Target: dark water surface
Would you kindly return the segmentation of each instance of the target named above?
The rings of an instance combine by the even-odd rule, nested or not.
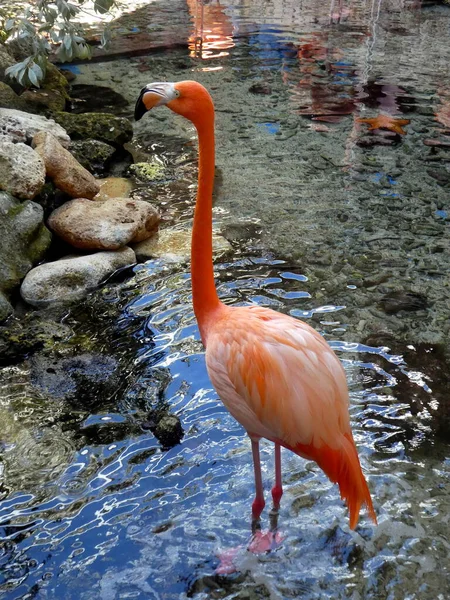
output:
[[[313,464],[283,452],[284,490],[279,526],[286,538],[277,552],[259,557],[242,550],[236,559],[237,573],[222,578],[214,574],[219,551],[245,543],[249,535],[253,480],[250,446],[241,427],[227,414],[210,386],[191,304],[189,267],[151,260],[117,276],[54,324],[47,313],[32,317],[45,323],[54,341],[21,363],[7,364],[0,370],[0,598],[89,600],[214,598],[443,600],[449,596],[450,374],[448,355],[450,300],[449,254],[450,116],[450,9],[439,3],[350,1],[335,3],[213,0],[205,4],[202,21],[193,1],[175,14],[190,40],[188,48],[78,67],[78,84],[109,86],[129,100],[128,116],[140,88],[149,81],[195,78],[211,88],[217,107],[218,146],[215,224],[233,244],[234,254],[216,261],[219,294],[226,303],[255,302],[307,320],[326,337],[342,360],[348,377],[354,434],[380,523],[375,529],[364,516],[355,533],[348,529],[348,519],[337,490]],[[137,160],[156,160],[165,166],[165,178],[151,185],[135,183],[134,195],[156,201],[163,210],[165,224],[189,223],[195,189],[196,147],[192,127],[162,109],[138,122],[131,150]],[[185,433],[181,444],[165,451],[150,430],[155,409],[167,407],[180,418]],[[410,122],[402,126],[406,134],[380,129],[372,131],[356,119],[377,117],[380,113]],[[269,492],[273,475],[272,444],[262,443],[264,488]],[[141,29],[145,22],[145,6],[132,15]],[[263,528],[268,526],[268,510],[263,513]]]

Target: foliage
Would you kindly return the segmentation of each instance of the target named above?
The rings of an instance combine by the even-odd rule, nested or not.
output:
[[[33,85],[38,87],[45,77],[47,58],[52,48],[52,44],[57,45],[56,55],[59,62],[67,62],[76,59],[89,59],[91,55],[91,49],[84,39],[82,29],[74,20],[80,12],[85,10],[84,6],[89,0],[77,0],[77,4],[66,0],[36,0],[32,3],[26,3],[21,12],[12,15],[9,9],[0,9],[0,41],[13,40],[22,51],[22,55],[27,53],[27,57],[6,70],[6,74],[25,87]],[[116,0],[92,0],[88,3],[93,6],[94,11],[100,14],[106,14],[115,4]],[[110,39],[109,29],[105,28],[102,35],[101,45],[104,46]]]

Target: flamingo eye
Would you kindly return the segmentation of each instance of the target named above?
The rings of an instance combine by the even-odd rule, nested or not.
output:
[[[181,95],[179,90],[176,89],[175,88],[174,93],[177,98],[181,96],[179,95]]]

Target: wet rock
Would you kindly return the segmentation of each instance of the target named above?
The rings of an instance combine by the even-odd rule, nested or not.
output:
[[[69,82],[65,76],[56,66],[51,63],[47,61],[46,66],[46,75],[41,87],[44,91],[45,90],[56,93],[65,100],[69,100],[70,98],[68,91],[69,87]]]
[[[40,265],[28,273],[21,286],[21,294],[23,299],[33,306],[40,307],[52,305],[62,305],[71,303],[85,297],[90,291],[96,287],[108,276],[118,269],[131,265],[135,262],[135,253],[129,248],[125,247],[115,252],[102,252],[85,256],[76,256]]]
[[[115,376],[118,370],[118,364],[115,358],[99,353],[85,353],[74,356],[59,357],[51,354],[44,353],[32,357],[29,362],[30,368],[30,376],[32,384],[42,392],[56,399],[62,399],[75,402],[79,405],[93,405],[99,397],[104,397],[116,390],[119,382]]]
[[[415,311],[425,309],[429,306],[427,300],[422,294],[400,290],[398,291],[394,291],[387,294],[381,298],[380,303],[384,311],[388,314],[394,314],[402,310],[409,311]]]
[[[11,87],[5,83],[0,81],[0,108],[6,108],[19,110],[23,111],[28,110],[32,113],[31,107],[27,103],[22,97],[17,95]]]
[[[128,198],[132,189],[132,183],[129,179],[120,177],[109,177],[99,181],[101,187],[99,192],[94,199],[97,200],[106,200],[114,198]]]
[[[10,139],[5,136],[0,136],[0,189],[10,193],[20,199],[32,199],[39,193],[43,186],[45,181],[45,170],[44,163],[39,155],[30,147],[22,143],[13,143]]]
[[[427,172],[429,176],[436,180],[439,184],[444,186],[449,183],[450,183],[450,172],[445,169],[428,169]]]
[[[14,289],[34,264],[40,261],[43,257],[50,244],[51,235],[43,223],[43,210],[41,206],[31,201],[21,202],[4,192],[0,192],[0,291],[7,293]],[[5,295],[1,301],[3,318],[11,311],[6,303],[7,299]]]
[[[65,96],[59,90],[41,89],[28,89],[19,97],[28,104],[28,106],[33,108],[33,112],[62,111],[64,110],[66,102]]]
[[[364,553],[362,547],[357,544],[349,533],[345,532],[339,527],[335,527],[332,531],[325,535],[324,548],[330,550],[334,558],[342,564],[348,564],[349,567],[360,566],[364,563]]]
[[[81,140],[73,142],[70,146],[70,151],[77,161],[86,169],[91,173],[97,175],[101,175],[106,172],[108,163],[116,151],[116,149],[110,145],[98,140],[90,139],[86,140]]]
[[[37,318],[35,314],[31,314],[19,319],[12,319],[5,325],[0,328],[0,366],[6,366],[16,364],[37,351],[43,349],[44,347],[53,348],[56,342],[66,338],[70,335],[70,329],[65,325],[51,321]]]
[[[170,262],[183,263],[190,261],[191,237],[191,230],[172,227],[159,231],[156,235],[145,241],[133,246],[138,260],[143,261],[153,258],[162,258]],[[213,234],[213,251],[216,256],[222,256],[232,251],[230,243],[222,236],[217,234]]]
[[[154,161],[155,162],[141,162],[133,164],[129,167],[129,172],[133,175],[138,179],[143,182],[151,182],[156,180],[160,180],[165,178],[165,169],[164,165],[158,162]]]
[[[86,113],[90,112],[111,113],[115,113],[123,111],[130,103],[120,94],[116,91],[108,87],[95,85],[80,84],[76,84],[71,87],[70,111],[74,113]]]
[[[52,134],[45,132],[38,132],[33,139],[33,146],[44,162],[47,175],[52,179],[56,187],[73,197],[81,197],[91,199],[99,192],[100,186],[93,176],[83,167],[78,162],[69,151],[64,148]]]
[[[272,93],[272,91],[271,87],[267,84],[262,82],[257,82],[259,83],[255,83],[250,86],[248,91],[253,94],[257,94],[268,95]]]
[[[33,138],[38,132],[43,131],[48,132],[55,136],[62,145],[66,148],[70,143],[70,139],[65,130],[53,120],[40,115],[36,115],[17,110],[4,108],[0,108],[0,134],[7,135],[14,142],[22,142],[30,144]]]
[[[122,247],[131,242],[138,242],[149,238],[154,232],[160,219],[159,213],[152,205],[144,201],[122,198],[116,198],[104,201],[97,201],[91,202],[83,198],[79,198],[65,204],[54,212],[50,217],[48,224],[61,238],[76,248],[114,250]]]
[[[167,414],[160,419],[154,430],[155,435],[163,447],[167,449],[172,447],[180,443],[184,434],[180,419],[175,415]]]
[[[78,114],[59,112],[54,114],[55,120],[67,131],[71,138],[75,140],[86,139],[96,139],[117,146],[121,146],[132,139],[133,133],[132,125],[128,119],[105,113],[92,113]]]

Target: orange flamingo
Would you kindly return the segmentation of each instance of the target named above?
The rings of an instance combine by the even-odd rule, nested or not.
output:
[[[280,447],[285,447],[304,458],[316,461],[333,483],[338,482],[342,499],[346,501],[350,514],[350,528],[356,528],[361,506],[365,504],[372,520],[377,523],[369,490],[361,468],[350,426],[348,407],[348,391],[345,374],[340,362],[323,337],[308,325],[291,317],[260,306],[230,307],[220,301],[215,288],[212,255],[212,198],[215,164],[214,107],[211,97],[203,86],[193,80],[175,83],[157,82],[143,88],[136,104],[135,119],[139,120],[147,111],[163,104],[192,122],[197,130],[199,142],[199,162],[198,187],[192,235],[191,270],[194,312],[198,322],[202,341],[206,348],[206,363],[209,376],[224,405],[246,430],[251,440],[256,492],[252,507],[253,520],[258,520],[265,505],[260,464],[259,439],[266,438],[275,443],[275,484],[272,490],[274,509],[278,510],[282,494],[281,456]]]

